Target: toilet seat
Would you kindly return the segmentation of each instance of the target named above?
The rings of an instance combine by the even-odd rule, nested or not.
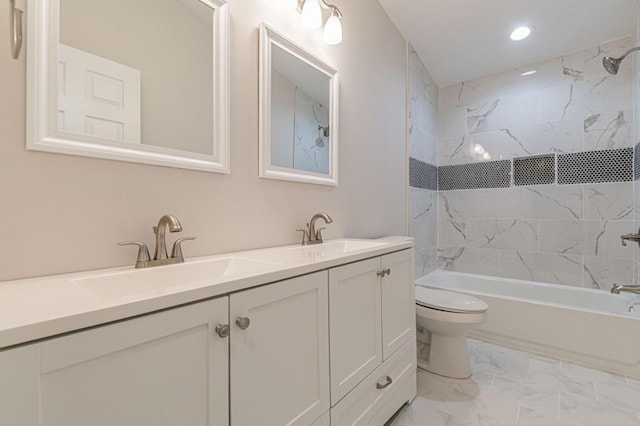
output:
[[[416,304],[423,307],[447,312],[458,313],[485,313],[488,309],[488,305],[483,301],[467,294],[444,290],[420,286],[415,286],[415,296]]]

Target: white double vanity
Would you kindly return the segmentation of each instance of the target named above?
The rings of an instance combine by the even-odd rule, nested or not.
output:
[[[192,259],[180,264],[145,269],[123,268],[0,283],[0,394],[0,424],[16,426],[29,425],[252,425],[381,425],[416,394],[416,370],[413,241],[401,236],[376,240],[335,240],[312,246],[288,246]]]

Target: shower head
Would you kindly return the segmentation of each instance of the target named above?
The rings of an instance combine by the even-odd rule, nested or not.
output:
[[[617,75],[621,63],[625,58],[628,55],[633,51],[640,50],[640,47],[636,47],[629,50],[623,55],[621,57],[617,58],[606,56],[602,59],[603,66],[608,73],[613,75]]]
[[[620,64],[622,60],[622,58],[614,58],[609,56],[605,56],[602,61],[603,65],[605,69],[609,74],[616,75],[618,72]]]

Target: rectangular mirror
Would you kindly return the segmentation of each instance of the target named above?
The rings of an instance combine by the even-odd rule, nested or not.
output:
[[[262,23],[260,32],[260,177],[337,186],[338,121],[338,78],[337,71],[319,59]]]
[[[28,73],[28,149],[224,173],[229,173],[228,111],[228,6],[224,0],[34,0],[28,2],[29,30]]]

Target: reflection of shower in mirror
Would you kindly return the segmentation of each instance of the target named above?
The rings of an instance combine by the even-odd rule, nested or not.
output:
[[[316,140],[316,146],[320,147],[321,148],[325,146],[324,138],[328,138],[330,134],[329,129],[329,125],[326,126],[318,125],[318,133],[319,131],[318,137]]]
[[[325,146],[325,144],[323,138],[323,127],[319,125],[318,128],[318,137],[317,137],[315,142],[316,146],[320,147],[321,148]]]

